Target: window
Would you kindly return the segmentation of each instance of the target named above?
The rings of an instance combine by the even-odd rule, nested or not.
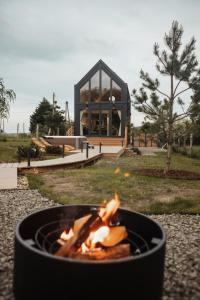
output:
[[[83,103],[88,103],[90,95],[89,86],[89,82],[87,82],[80,90],[80,102]]]
[[[91,135],[99,135],[100,133],[100,110],[95,110],[91,111]]]
[[[116,109],[113,109],[112,112],[112,136],[121,136],[121,111]]]
[[[101,99],[100,101],[104,102],[108,102],[110,99],[110,93],[111,83],[111,79],[102,69],[101,76]]]
[[[85,110],[81,110],[80,113],[80,135],[88,135],[89,132],[88,127],[89,123],[88,116],[88,112],[85,108]]]
[[[119,85],[114,81],[112,81],[112,101],[116,102],[118,101],[122,101],[121,98],[121,89]]]
[[[91,81],[91,101],[94,102],[99,102],[100,98],[100,71],[98,71],[92,76]]]

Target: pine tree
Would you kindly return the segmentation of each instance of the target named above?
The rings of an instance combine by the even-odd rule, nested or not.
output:
[[[190,99],[189,103],[185,104],[181,97],[183,93],[190,89],[193,90],[195,95],[200,95],[200,70],[198,67],[197,69],[198,63],[195,53],[195,41],[194,37],[182,48],[182,42],[183,28],[177,21],[173,21],[171,28],[168,34],[165,34],[164,41],[166,45],[166,49],[161,52],[157,43],[154,44],[154,54],[157,58],[156,69],[162,75],[169,78],[169,94],[160,90],[160,81],[156,78],[154,81],[150,76],[141,69],[140,76],[142,80],[142,86],[139,91],[133,90],[133,94],[135,98],[134,107],[139,111],[144,113],[148,119],[159,123],[160,121],[166,132],[166,138],[168,146],[165,173],[167,173],[170,169],[172,150],[174,127],[175,123],[185,118],[191,114],[194,99]],[[180,106],[181,110],[181,113],[176,112],[174,108],[175,104]],[[196,102],[200,103],[200,100],[195,97]]]
[[[37,124],[39,124],[39,131],[40,135],[48,134],[49,129],[51,130],[51,134],[56,135],[57,133],[57,128],[59,128],[59,131],[61,135],[65,135],[66,133],[65,126],[65,122],[64,111],[60,109],[59,105],[54,105],[54,106],[45,98],[43,98],[43,99],[30,117],[30,128],[29,128],[31,133],[35,133]]]

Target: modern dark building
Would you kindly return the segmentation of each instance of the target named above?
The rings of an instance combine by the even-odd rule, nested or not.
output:
[[[130,107],[130,96],[127,84],[114,72],[100,59],[94,66],[75,86],[75,135],[93,136],[100,137],[125,137],[125,129],[126,125],[129,125],[131,112]]]

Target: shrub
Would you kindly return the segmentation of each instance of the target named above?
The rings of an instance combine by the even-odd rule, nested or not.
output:
[[[0,142],[6,142],[7,141],[7,137],[5,135],[1,135],[0,133]]]
[[[194,146],[193,145],[192,150],[190,154],[190,148],[188,147],[183,147],[173,146],[173,151],[177,153],[181,153],[180,154],[194,158],[200,159],[200,147],[196,146]]]
[[[133,149],[133,153],[134,151],[137,155],[141,155],[141,150],[140,152],[139,148],[135,147],[131,148]]]
[[[61,147],[57,146],[48,146],[46,149],[46,153],[49,154],[60,154],[58,155],[62,154],[62,150],[63,151]]]
[[[28,153],[30,150],[30,157],[32,158],[36,158],[40,157],[41,153],[39,147],[38,147],[34,145],[26,146],[20,145],[22,146],[18,146],[17,155],[22,158],[26,158],[28,157]]]

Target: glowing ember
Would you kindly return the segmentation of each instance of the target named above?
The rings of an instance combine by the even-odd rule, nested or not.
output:
[[[130,175],[130,173],[126,172],[124,173],[124,177],[129,177]]]
[[[120,168],[119,167],[115,169],[114,174],[119,174],[120,172]]]

